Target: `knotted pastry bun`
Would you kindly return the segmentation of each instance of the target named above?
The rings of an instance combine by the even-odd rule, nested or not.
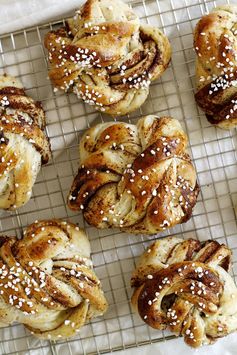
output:
[[[168,66],[171,55],[171,50],[169,42],[165,35],[158,28],[140,23],[139,19],[128,5],[119,0],[87,0],[81,10],[77,11],[75,16],[67,21],[65,26],[56,31],[49,32],[45,38],[45,46],[49,52],[50,71],[49,76],[54,86],[65,91],[71,90],[80,98],[97,109],[112,115],[123,115],[133,111],[140,107],[148,96],[150,83],[161,75]]]
[[[123,230],[135,233],[153,234],[164,230],[177,224],[187,221],[190,217],[198,195],[199,189],[195,170],[187,153],[187,137],[177,120],[167,117],[146,116],[138,121],[137,125],[111,122],[99,124],[91,128],[85,133],[80,142],[80,155],[81,165],[72,185],[68,200],[69,207],[73,210],[81,209],[86,220],[90,224],[98,228],[119,227]]]
[[[234,128],[237,124],[237,30],[237,5],[224,5],[213,9],[211,13],[201,18],[196,27],[194,35],[194,45],[197,55],[196,68],[197,90],[195,97],[198,104],[204,111],[210,123],[217,125],[221,128],[228,129]]]
[[[27,228],[22,240],[0,237],[0,270],[1,276],[0,281],[0,320],[2,327],[15,321],[22,323],[37,337],[45,339],[55,339],[71,337],[90,319],[104,313],[107,308],[107,302],[105,298],[98,279],[92,269],[92,262],[90,258],[90,247],[89,242],[84,232],[74,225],[60,220],[49,220],[34,223]]]
[[[192,239],[186,240],[170,237],[155,242],[141,257],[131,279],[131,284],[135,289],[132,299],[133,306],[148,325],[156,329],[163,329],[168,328],[178,336],[183,336],[186,343],[193,347],[198,347],[204,344],[210,344],[219,338],[237,330],[237,287],[228,272],[232,253],[228,247],[215,241],[208,241],[204,243]]]
[[[45,115],[40,103],[27,96],[21,84],[17,79],[7,75],[0,76],[0,209],[15,209],[22,206],[30,199],[33,185],[34,185],[36,178],[42,164],[46,164],[50,156],[50,147],[48,139],[44,133],[45,123]]]

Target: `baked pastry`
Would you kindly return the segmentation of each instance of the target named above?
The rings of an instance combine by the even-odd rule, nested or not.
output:
[[[100,285],[100,282],[92,269],[92,262],[90,258],[90,247],[89,242],[84,232],[74,225],[60,220],[47,220],[34,223],[27,228],[22,240],[0,237],[0,272],[1,276],[0,291],[0,320],[2,327],[15,321],[22,323],[36,336],[43,339],[52,339],[67,338],[72,336],[90,319],[104,313],[107,307],[107,303]]]
[[[80,146],[80,155],[81,165],[72,185],[68,200],[68,204],[71,209],[76,211],[81,209],[86,220],[90,224],[98,228],[119,227],[123,230],[135,233],[153,234],[164,230],[177,224],[187,221],[190,217],[198,195],[199,189],[195,170],[187,153],[187,137],[177,120],[167,117],[146,116],[138,121],[137,125],[111,122],[100,124],[88,130],[81,139]]]
[[[141,23],[138,17],[128,5],[119,0],[87,0],[83,7],[78,11],[74,17],[66,21],[66,26],[48,33],[45,38],[45,46],[49,52],[49,59],[50,65],[49,76],[54,86],[65,91],[71,90],[80,98],[100,111],[113,115],[124,115],[135,110],[141,106],[148,96],[150,83],[161,75],[168,66],[171,56],[171,49],[168,39],[158,28]]]
[[[231,252],[228,247],[215,241],[208,241],[204,243],[192,239],[184,240],[174,237],[169,237],[155,242],[141,257],[131,279],[131,284],[135,289],[132,299],[132,304],[146,324],[156,329],[163,329],[168,328],[177,335],[183,336],[186,343],[195,348],[205,344],[213,343],[217,339],[237,330],[237,288],[229,272],[231,257]]]
[[[195,97],[198,104],[204,111],[210,123],[214,124],[223,129],[229,129],[234,128],[237,124],[237,58],[236,54],[237,16],[237,5],[224,5],[213,9],[211,13],[201,18],[196,27],[194,35],[194,45],[197,55],[196,68],[197,90]]]
[[[45,115],[40,103],[27,96],[21,84],[17,79],[7,75],[0,76],[0,209],[7,209],[11,210],[20,207],[30,199],[33,185],[34,185],[36,178],[42,164],[46,164],[50,156],[50,147],[48,139],[44,132],[45,124]]]

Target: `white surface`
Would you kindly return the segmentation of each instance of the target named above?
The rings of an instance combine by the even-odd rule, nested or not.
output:
[[[158,343],[150,345],[144,346],[134,349],[128,349],[124,351],[120,351],[115,354],[118,355],[237,355],[237,334],[233,334],[221,340],[211,346],[205,346],[199,349],[192,349],[185,345],[181,343],[181,339],[177,339],[173,340],[165,341],[162,343]]]
[[[189,222],[164,233],[162,235],[180,235],[184,238],[196,238],[203,240],[214,238],[221,242],[228,243],[234,254],[234,273],[237,274],[237,228],[232,204],[237,202],[236,141],[236,133],[216,129],[209,124],[203,114],[197,109],[192,92],[194,72],[194,54],[192,48],[192,30],[196,20],[205,12],[213,6],[214,1],[208,1],[208,6],[201,0],[149,0],[145,9],[145,1],[135,1],[134,9],[145,22],[147,18],[150,24],[164,27],[173,47],[172,64],[162,77],[152,85],[150,98],[140,110],[126,120],[136,120],[139,116],[155,112],[161,115],[168,114],[179,119],[189,136],[192,156],[197,169],[202,192],[192,218]],[[57,217],[67,218],[84,226],[82,216],[69,211],[65,206],[66,197],[78,166],[78,145],[79,136],[85,128],[102,120],[112,120],[112,118],[98,116],[92,108],[77,100],[74,95],[67,95],[59,92],[55,94],[47,78],[47,70],[42,42],[45,33],[49,30],[49,26],[10,37],[10,35],[2,40],[2,57],[0,53],[0,70],[19,77],[31,96],[42,101],[47,115],[47,128],[52,144],[54,160],[47,166],[43,168],[34,189],[31,201],[16,214],[2,214],[0,222],[0,231],[10,235],[18,233],[27,225],[36,219]],[[104,319],[100,318],[85,327],[81,331],[81,340],[71,341],[67,343],[60,342],[52,346],[55,354],[71,354],[76,355],[104,350],[112,347],[116,348],[163,337],[162,333],[148,328],[137,315],[130,314],[129,301],[131,293],[129,282],[135,259],[155,236],[147,238],[128,236],[117,231],[99,231],[84,225],[90,238],[96,272],[100,278],[110,303],[110,308]],[[55,17],[66,17],[68,11],[78,7],[82,0],[0,0],[0,33],[28,27]],[[211,346],[195,351],[185,346],[182,339],[164,342],[128,350],[120,354],[165,355],[237,355],[237,333]],[[51,354],[46,343],[29,336],[21,325],[0,330],[0,354],[9,354],[14,353],[28,355]],[[28,352],[30,348],[38,350]],[[190,5],[187,12],[186,5]]]
[[[83,2],[83,0],[0,0],[0,34],[18,30],[24,28],[28,27],[48,21],[56,18],[63,14],[64,16],[73,10],[78,8]]]

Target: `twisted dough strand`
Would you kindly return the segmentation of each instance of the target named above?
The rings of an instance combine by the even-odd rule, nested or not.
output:
[[[9,324],[15,321],[22,323],[38,337],[54,339],[71,337],[91,318],[104,313],[107,307],[107,302],[101,289],[100,282],[92,269],[92,263],[90,259],[90,249],[89,242],[84,233],[79,228],[72,224],[58,220],[36,222],[28,227],[22,240],[1,237],[0,258],[0,320],[3,325]]]
[[[146,323],[155,329],[163,329],[168,328],[177,335],[183,335],[185,342],[192,347],[198,347],[204,344],[211,343],[220,337],[224,336],[237,329],[237,308],[236,304],[237,290],[234,282],[228,272],[230,264],[231,252],[225,245],[221,245],[215,241],[209,241],[203,244],[195,240],[190,239],[185,241],[174,237],[170,237],[156,242],[143,254],[132,276],[131,284],[135,289],[132,299],[132,304]]]
[[[33,185],[35,181],[41,165],[47,163],[51,154],[49,141],[44,132],[45,124],[45,115],[40,103],[27,96],[19,81],[12,77],[6,75],[0,77],[0,208],[7,209],[14,209],[19,207],[26,203],[30,198]]]
[[[171,53],[169,41],[159,29],[148,25],[143,25],[128,5],[119,0],[114,1],[108,0],[88,0],[81,10],[76,12],[75,16],[66,22],[66,27],[48,33],[45,38],[45,45],[49,52],[50,69],[49,76],[54,86],[66,91],[71,90],[87,103],[104,112],[115,115],[123,115],[140,107],[148,95],[150,83],[161,75],[169,64]]]
[[[81,166],[73,183],[68,200],[69,207],[74,210],[82,209],[85,218],[87,222],[99,228],[117,227],[135,233],[153,234],[175,225],[186,221],[190,218],[193,206],[195,205],[199,189],[197,183],[195,170],[186,151],[187,143],[187,138],[178,121],[169,117],[158,118],[154,116],[148,116],[139,120],[137,125],[122,123],[110,123],[100,124],[88,130],[83,137],[80,143],[80,152]]]
[[[205,112],[208,120],[213,124],[225,129],[230,129],[235,127],[237,123],[237,116],[236,112],[237,106],[236,64],[237,40],[236,41],[237,29],[237,6],[233,5],[224,5],[213,9],[211,13],[201,18],[196,27],[194,35],[194,46],[197,54],[196,67],[197,89],[195,96],[197,103]]]

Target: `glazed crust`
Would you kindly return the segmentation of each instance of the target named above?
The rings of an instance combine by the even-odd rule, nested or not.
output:
[[[1,237],[0,258],[1,281],[0,288],[0,322],[4,325],[17,321],[24,324],[34,335],[43,339],[55,339],[71,337],[90,319],[105,312],[107,306],[107,302],[101,289],[100,283],[92,268],[92,263],[90,259],[90,247],[89,242],[84,232],[74,225],[60,220],[48,220],[36,222],[27,228],[22,240]]]
[[[192,239],[184,240],[174,237],[169,237],[155,242],[141,257],[131,279],[131,286],[135,288],[132,298],[132,304],[143,320],[150,326],[156,329],[164,329],[168,328],[178,336],[182,335],[186,343],[195,348],[205,344],[213,343],[218,338],[237,330],[237,308],[236,304],[237,290],[234,281],[228,273],[231,260],[231,252],[229,248],[214,241],[208,241],[204,243]]]
[[[187,138],[178,121],[169,117],[148,116],[139,120],[137,125],[122,123],[112,123],[100,124],[88,130],[80,141],[80,152],[81,166],[74,180],[68,199],[68,205],[73,210],[82,210],[85,218],[88,223],[99,228],[118,227],[125,231],[136,233],[153,234],[159,232],[189,219],[199,191],[195,170],[186,151],[187,143]]]
[[[19,81],[12,77],[5,75],[0,77],[0,208],[5,209],[14,209],[20,207],[28,201],[31,195],[31,191],[41,165],[47,163],[51,154],[49,141],[44,131],[45,127],[45,115],[40,102],[36,102],[26,94]]]
[[[65,27],[48,33],[45,38],[45,46],[49,52],[50,69],[49,76],[54,86],[66,91],[71,90],[86,102],[94,106],[99,110],[114,115],[124,115],[135,110],[142,105],[148,95],[150,82],[158,78],[168,66],[171,55],[171,50],[169,42],[165,35],[157,28],[147,25],[142,25],[137,17],[128,5],[119,0],[88,0],[82,8],[74,17],[68,20]]]
[[[214,124],[221,128],[228,129],[234,128],[237,124],[237,105],[236,58],[237,10],[237,6],[233,5],[224,5],[216,8],[208,15],[204,16],[198,23],[195,29],[194,38],[194,46],[197,54],[196,69],[197,90],[195,97],[198,104],[204,111],[210,123]]]

